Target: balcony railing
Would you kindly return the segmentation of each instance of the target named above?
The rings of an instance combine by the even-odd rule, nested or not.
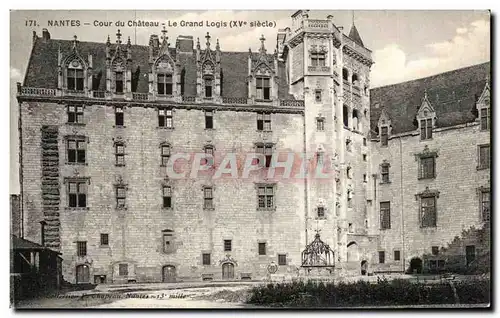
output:
[[[247,104],[247,98],[241,97],[223,97],[222,100],[224,104]]]
[[[56,96],[56,89],[39,88],[25,87],[21,87],[20,92],[21,95],[40,96]]]
[[[328,66],[308,66],[308,71],[311,72],[330,72],[330,67]]]
[[[194,96],[182,96],[182,101],[185,102],[194,102],[196,101],[196,97]]]
[[[93,91],[93,97],[96,98],[105,98],[105,91]]]
[[[300,107],[304,107],[304,101],[302,100],[280,100],[280,106]]]
[[[148,100],[148,94],[146,93],[137,93],[133,92],[132,94],[132,98],[135,100]]]

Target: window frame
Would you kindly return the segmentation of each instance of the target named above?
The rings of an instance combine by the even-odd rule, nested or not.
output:
[[[325,118],[323,117],[317,117],[316,120],[316,131],[321,131],[322,133],[325,129]]]
[[[420,197],[419,212],[420,210],[419,216],[420,214],[420,227],[423,228],[436,228],[437,226],[437,195],[422,195]],[[426,221],[428,217],[424,215],[424,209],[425,207],[426,211],[431,208],[432,208],[431,213],[432,211],[433,217],[428,221]],[[432,202],[432,206],[424,206],[424,202]]]
[[[86,180],[75,179],[67,180],[67,185],[66,189],[67,197],[67,208],[71,209],[75,209],[88,208],[88,181]],[[72,192],[72,184],[76,185],[75,186],[75,192]],[[73,200],[76,204],[72,205]],[[72,196],[74,194],[74,198],[72,201]],[[81,203],[83,200],[83,206]],[[83,190],[79,189],[83,188]]]
[[[115,93],[118,94],[123,94],[125,91],[125,81],[124,72],[122,71],[116,71],[114,72],[115,80]],[[120,83],[120,85],[117,84]]]
[[[401,251],[399,250],[394,250],[393,253],[393,257],[394,261],[399,262],[397,261],[401,261]]]
[[[380,230],[390,230],[391,228],[391,202],[389,201],[381,201],[380,203],[379,201],[380,219]]]
[[[436,156],[434,155],[431,155],[427,156],[420,156],[419,161],[419,179],[432,179],[436,178]],[[426,168],[428,169],[429,168],[429,164],[424,164],[427,160],[432,160],[432,164],[430,165],[432,168],[431,173],[428,173],[430,172],[426,170]]]
[[[162,232],[162,246],[163,244],[162,250],[164,254],[170,254],[175,252],[174,236],[174,232],[171,230],[165,230],[163,231]],[[168,245],[167,243],[168,241]]]
[[[322,67],[326,66],[326,53],[324,52],[310,52],[310,58],[311,66],[314,67]]]
[[[491,148],[490,144],[481,144],[483,145],[478,145],[478,161],[477,170],[481,170],[490,169],[491,165]],[[482,153],[483,148],[484,149],[488,149],[488,153],[487,157],[483,158]]]
[[[212,76],[206,76],[203,78],[204,92],[204,98],[205,98],[209,99],[213,97],[214,94],[213,89],[214,85],[213,84],[214,80]],[[209,84],[211,85],[206,85]],[[208,88],[210,89],[207,89]]]
[[[223,241],[223,248],[224,252],[231,252],[232,250],[232,239],[226,239],[224,240]]]
[[[321,219],[325,219],[326,217],[326,208],[323,206],[318,206],[316,209],[316,218]]]
[[[87,246],[87,241],[78,241],[76,242],[77,252],[77,256],[80,257],[84,257],[88,255]]]
[[[205,129],[214,129],[214,110],[205,110],[204,114],[205,120]]]
[[[84,105],[78,104],[70,104],[72,105],[67,105],[66,109],[67,115],[67,123],[70,124],[84,124]]]
[[[203,187],[203,209],[206,210],[213,210],[215,209],[214,202],[214,198],[213,191],[214,193],[214,188],[209,186],[205,186],[207,187]]]
[[[162,188],[162,208],[165,209],[173,209],[173,199],[172,192],[173,194],[172,187],[169,185],[163,185]]]
[[[83,92],[85,89],[85,73],[83,68],[78,68],[69,67],[67,68],[66,81],[66,89],[69,91],[79,92]],[[73,80],[73,84],[71,88],[70,87],[70,80]]]
[[[127,193],[126,195],[127,189],[127,187],[123,185],[115,185],[115,193],[116,205],[116,209],[126,209],[126,201]]]
[[[271,165],[272,158],[274,151],[274,144],[270,143],[260,143],[255,145],[255,149],[256,153],[261,154],[265,156],[265,168],[269,168]]]
[[[256,186],[257,194],[257,211],[263,211],[267,210],[267,211],[276,209],[276,184],[259,184]]]
[[[386,163],[384,163],[380,165],[381,184],[387,184],[391,183],[390,178],[390,164]]]
[[[429,140],[433,138],[433,122],[432,118],[423,118],[419,120],[420,126],[420,140]]]
[[[481,188],[479,192],[480,216],[481,221],[484,222],[490,222],[491,218],[491,192],[490,188]],[[487,213],[485,213],[485,202],[487,202]],[[487,197],[487,201],[484,200],[485,196]]]
[[[322,101],[322,90],[320,89],[316,89],[315,92],[315,102],[317,103],[321,103]]]
[[[166,108],[162,108],[158,109],[158,127],[163,128],[172,129],[173,127],[173,109]]]
[[[124,107],[122,106],[115,106],[115,127],[123,127],[125,126],[124,119]]]
[[[256,82],[256,98],[257,100],[270,101],[272,98],[271,90],[272,88],[271,81],[271,77],[267,76],[256,76],[255,80]],[[266,97],[267,94],[267,99]]]
[[[203,266],[207,266],[211,265],[211,253],[202,253],[202,264]]]
[[[169,73],[157,73],[157,94],[160,96],[172,96],[173,94],[173,74]],[[163,92],[160,92],[160,87],[161,87]],[[170,91],[170,93],[167,92]]]
[[[258,242],[258,254],[259,256],[263,256],[267,255],[267,243],[265,242]]]
[[[129,275],[128,264],[124,263],[120,263],[118,267],[118,275],[121,276],[127,276]]]
[[[490,130],[491,126],[491,108],[488,106],[484,107],[481,107],[479,110],[480,130],[482,131],[485,131]],[[483,110],[486,113],[484,114],[483,115]]]
[[[115,145],[115,166],[121,167],[119,166],[125,166],[125,144],[122,142],[116,142]],[[122,149],[121,152],[119,151],[120,147]]]
[[[167,143],[164,143],[160,145],[160,161],[161,159],[160,166],[162,167],[166,167],[168,164],[171,154],[171,145]]]
[[[87,145],[88,141],[86,137],[82,136],[65,136],[66,148],[66,164],[79,165],[87,165]],[[74,147],[72,147],[71,143],[74,143]],[[80,145],[83,145],[83,147],[79,148]]]
[[[279,254],[277,255],[278,259],[278,265],[283,266],[289,265],[287,263],[287,255],[285,254]]]
[[[107,233],[100,233],[100,246],[104,247],[108,247],[109,245],[109,234]]]
[[[385,264],[386,262],[385,251],[378,251],[378,263],[381,264]]]
[[[268,132],[272,131],[271,120],[271,113],[265,112],[258,112],[257,115],[257,130],[260,131]]]
[[[389,134],[389,127],[385,125],[380,127],[380,135],[381,147],[386,147],[388,146]]]

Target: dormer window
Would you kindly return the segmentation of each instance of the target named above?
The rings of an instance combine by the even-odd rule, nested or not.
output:
[[[270,100],[271,92],[270,82],[270,78],[268,77],[257,77],[256,80],[256,95],[257,99],[264,100]]]
[[[206,77],[204,78],[205,96],[207,98],[211,98],[212,96],[213,88],[213,84],[212,77]]]
[[[83,91],[84,89],[84,72],[82,68],[80,63],[76,61],[73,61],[68,68],[67,73],[67,88],[68,90],[79,91]]]
[[[430,119],[424,119],[420,120],[420,132],[421,140],[432,139],[432,119],[428,118]]]
[[[158,95],[172,95],[173,93],[173,84],[172,75],[170,74],[161,73],[157,75],[157,89]]]
[[[118,93],[123,93],[124,89],[124,81],[123,72],[115,72],[115,92]]]
[[[311,53],[311,66],[316,67],[321,66],[325,66],[326,56],[324,52],[315,52]]]
[[[486,103],[486,107],[480,108],[480,120],[481,130],[489,130],[490,128],[490,114],[489,101]]]
[[[383,126],[381,127],[380,138],[381,142],[381,146],[387,146],[388,144],[388,128],[387,126]]]

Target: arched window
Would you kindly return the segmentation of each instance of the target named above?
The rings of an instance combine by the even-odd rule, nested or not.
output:
[[[349,80],[349,76],[348,72],[349,73],[347,69],[345,68],[344,67],[342,71],[343,79],[343,80],[348,82]]]
[[[67,70],[67,79],[66,77],[67,83],[66,82],[68,91],[69,90],[76,91],[83,91],[84,89],[84,73],[83,64],[77,59],[75,59],[69,63]]]
[[[359,124],[358,111],[355,109],[354,109],[352,114],[353,124],[353,129],[357,131],[359,131],[359,126],[358,122]]]
[[[163,251],[165,253],[170,253],[174,252],[175,248],[174,247],[174,231],[170,229],[166,229],[162,231]]]
[[[348,118],[349,114],[348,113],[348,109],[346,105],[344,105],[343,108],[343,121],[344,127],[346,127],[347,128],[349,123],[349,119]]]
[[[358,86],[358,82],[359,80],[358,75],[354,73],[352,76],[352,84],[356,86]]]

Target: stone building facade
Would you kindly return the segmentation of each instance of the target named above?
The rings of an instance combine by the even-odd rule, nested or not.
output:
[[[479,199],[489,188],[489,168],[476,170],[478,154],[485,155],[489,137],[489,86],[485,85],[490,64],[471,68],[474,78],[459,70],[451,73],[434,86],[432,78],[371,90],[369,74],[373,61],[354,24],[347,36],[336,27],[331,16],[323,20],[309,19],[307,11],[299,11],[292,16],[292,27],[277,31],[277,48],[269,54],[262,36],[258,52],[224,52],[208,33],[203,44],[189,36],[179,36],[171,48],[166,33],[151,36],[148,46],[133,45],[118,31],[115,42],[97,43],[51,39],[48,31],[33,36],[33,46],[24,83],[17,88],[19,105],[21,202],[23,237],[36,241],[43,235],[45,244],[62,252],[64,279],[74,283],[178,281],[183,280],[260,279],[267,276],[270,264],[277,264],[277,274],[297,275],[306,261],[302,252],[316,238],[333,252],[333,259],[321,265],[341,275],[383,271],[403,271],[412,258],[455,237],[465,227],[482,224]],[[436,197],[437,225],[427,228],[419,227],[421,198]],[[419,159],[434,157],[434,178],[419,180]],[[430,119],[432,138],[420,139],[420,127],[412,124]],[[390,227],[381,229],[381,207],[390,215]],[[286,177],[286,168],[273,168],[284,162],[292,162],[293,177]],[[389,182],[380,185],[382,167],[389,167]],[[259,167],[245,176],[245,162]],[[451,77],[461,93],[445,84]],[[488,109],[486,129],[483,125],[483,108]],[[402,99],[410,111],[398,111]],[[457,110],[448,95],[452,94],[460,106]],[[216,174],[226,168],[226,178]],[[303,166],[308,171],[303,177],[299,176]],[[227,161],[234,154],[236,166]],[[253,153],[260,159],[245,160]],[[399,250],[399,262],[391,258]],[[188,168],[184,177],[175,176]]]

